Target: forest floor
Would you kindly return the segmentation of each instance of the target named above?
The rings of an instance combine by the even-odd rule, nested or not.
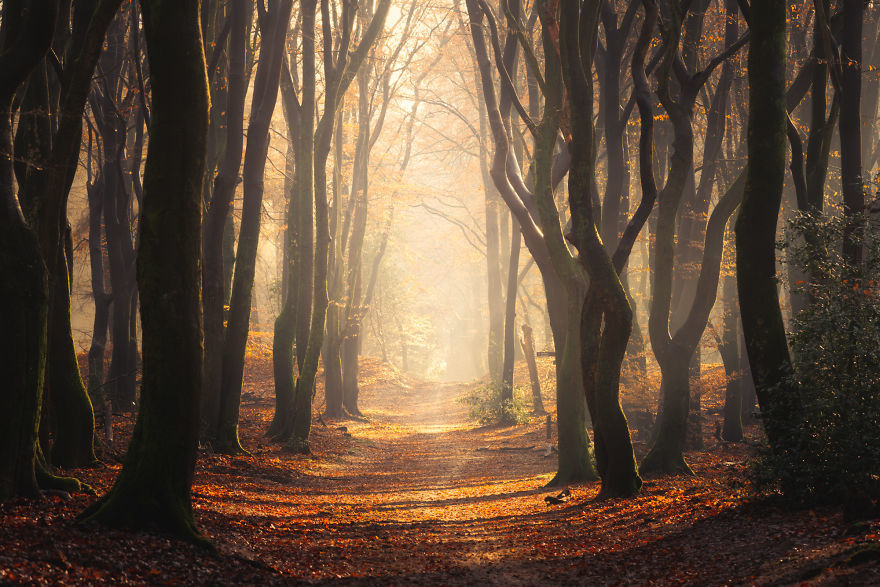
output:
[[[131,533],[75,523],[74,516],[95,498],[87,495],[48,496],[41,502],[17,500],[0,505],[0,583],[225,583],[280,584],[319,582],[353,584],[880,584],[880,564],[875,546],[880,538],[880,522],[849,526],[835,509],[788,510],[769,497],[755,498],[749,492],[746,463],[755,450],[748,444],[726,444],[713,438],[714,420],[705,421],[706,449],[686,455],[697,476],[646,479],[642,492],[632,499],[595,502],[598,482],[571,485],[571,500],[555,506],[544,500],[560,491],[543,488],[555,472],[555,454],[545,457],[549,443],[543,417],[512,427],[475,427],[460,399],[474,386],[413,381],[376,360],[364,359],[361,405],[368,421],[315,422],[312,456],[289,455],[263,437],[273,411],[271,364],[265,357],[250,356],[243,403],[241,438],[251,456],[229,457],[201,451],[193,489],[196,522],[217,548],[216,554],[154,533]],[[120,469],[118,454],[107,453],[103,467],[72,472],[103,494]],[[122,419],[117,432],[125,440],[132,423]]]

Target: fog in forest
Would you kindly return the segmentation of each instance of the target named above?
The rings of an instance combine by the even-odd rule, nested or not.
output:
[[[880,1],[846,0],[197,0],[0,1],[0,548],[0,583],[156,582],[268,584],[345,579],[382,584],[713,584],[880,583],[880,356]]]
[[[423,378],[450,381],[469,380],[486,375],[489,332],[486,215],[487,193],[499,219],[499,299],[505,300],[513,219],[488,176],[481,176],[481,162],[491,164],[491,131],[480,127],[478,74],[468,50],[463,18],[452,5],[421,3],[394,5],[388,15],[389,26],[368,66],[373,67],[369,83],[371,120],[374,125],[385,107],[380,135],[371,152],[369,167],[369,207],[363,264],[369,267],[387,230],[389,240],[379,268],[374,298],[364,320],[363,354],[384,358],[401,370]],[[292,172],[285,162],[290,142],[279,96],[271,126],[260,240],[252,302],[251,331],[270,334],[281,306],[282,256],[286,211],[285,178],[289,188]],[[72,314],[74,338],[79,349],[85,353],[91,340],[94,314],[88,248],[87,164],[85,151],[70,194],[70,211],[75,253]],[[554,352],[540,273],[523,244],[517,270],[523,273],[517,294],[516,315],[517,341],[522,323],[533,327],[536,350]],[[341,201],[344,208],[350,201],[351,175],[358,130],[357,115],[359,88],[356,82],[342,109]],[[632,256],[630,289],[646,320],[647,282],[646,258],[648,234],[641,234]],[[237,185],[232,215],[237,229],[241,216],[242,184]],[[628,200],[633,210],[638,202],[638,186],[632,177]],[[386,74],[392,89],[385,98],[375,76]],[[634,116],[626,129],[631,141],[637,141],[638,125]],[[347,300],[344,291],[330,302],[344,307]],[[137,206],[134,202],[130,211],[132,227],[136,228]],[[338,192],[330,175],[331,208]],[[335,169],[335,147],[328,160],[328,169]],[[381,59],[399,51],[390,67]],[[252,79],[246,101],[246,111],[251,107]],[[557,197],[561,204],[565,196],[564,182]],[[562,205],[562,221],[567,223],[567,208]],[[627,164],[637,165],[633,151]]]

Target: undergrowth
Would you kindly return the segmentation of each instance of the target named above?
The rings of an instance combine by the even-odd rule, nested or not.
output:
[[[501,386],[490,384],[484,384],[475,387],[466,395],[460,398],[461,403],[468,407],[470,419],[478,422],[482,425],[507,424],[519,424],[528,423],[530,416],[529,411],[523,399],[527,390],[519,386],[514,386],[513,400],[501,400]]]

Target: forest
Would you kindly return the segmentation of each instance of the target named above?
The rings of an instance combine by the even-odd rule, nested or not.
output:
[[[880,2],[855,0],[0,0],[0,584],[444,584],[880,584]]]

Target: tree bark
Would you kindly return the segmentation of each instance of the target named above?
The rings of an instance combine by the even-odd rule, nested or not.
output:
[[[748,64],[749,70],[748,171],[743,201],[736,225],[737,281],[743,328],[749,361],[762,414],[762,420],[771,448],[777,450],[797,429],[798,407],[797,390],[786,382],[792,366],[778,299],[775,251],[776,230],[784,180],[787,112],[785,98],[786,32],[786,3],[782,0],[765,0],[752,5],[752,36]]]
[[[243,452],[238,435],[239,410],[247,340],[249,332],[251,306],[257,251],[259,243],[264,185],[264,174],[270,140],[269,129],[277,98],[288,24],[292,7],[292,0],[277,0],[269,3],[269,8],[259,16],[262,34],[261,57],[257,66],[243,167],[243,202],[228,320],[223,349],[223,364],[220,391],[220,408],[217,436],[214,445],[216,451],[228,454],[239,454]]]
[[[225,136],[225,148],[213,186],[213,195],[205,213],[204,226],[202,275],[203,281],[203,315],[205,336],[204,377],[201,398],[201,437],[210,442],[216,441],[220,423],[220,398],[223,369],[223,353],[225,337],[224,319],[225,291],[225,262],[223,250],[224,237],[241,165],[243,141],[243,124],[247,84],[245,69],[248,28],[248,12],[254,10],[250,0],[234,0],[230,7],[230,25],[228,55],[228,81],[226,97]]]
[[[46,361],[48,310],[48,286],[47,271],[41,257],[37,237],[26,222],[15,193],[13,162],[12,107],[14,95],[26,78],[38,65],[50,47],[57,9],[55,2],[32,0],[28,2],[11,2],[6,4],[0,29],[0,40],[3,44],[0,54],[0,152],[8,154],[0,159],[0,275],[0,328],[6,333],[19,333],[0,337],[0,361],[6,380],[0,391],[0,502],[16,495],[35,496],[38,492],[35,468],[37,437]],[[22,31],[14,36],[11,31]]]
[[[528,324],[522,324],[522,330],[523,336],[521,343],[523,351],[527,364],[530,380],[533,405],[532,413],[536,415],[542,415],[546,414],[543,404],[539,375],[537,369],[532,327]]]
[[[844,212],[849,219],[844,231],[843,258],[858,272],[862,259],[861,232],[864,222],[855,217],[865,211],[865,199],[862,175],[861,130],[861,115],[862,39],[864,0],[843,0],[843,31],[841,37],[841,89],[839,130],[841,153],[841,177]]]
[[[196,529],[191,504],[191,488],[197,450],[203,349],[200,296],[200,232],[209,100],[197,2],[169,2],[161,0],[143,0],[142,10],[151,74],[152,100],[150,143],[145,170],[140,246],[138,251],[137,270],[143,331],[143,380],[141,407],[123,467],[112,489],[103,498],[85,510],[79,518],[127,528],[158,528],[194,541],[204,541]]]

